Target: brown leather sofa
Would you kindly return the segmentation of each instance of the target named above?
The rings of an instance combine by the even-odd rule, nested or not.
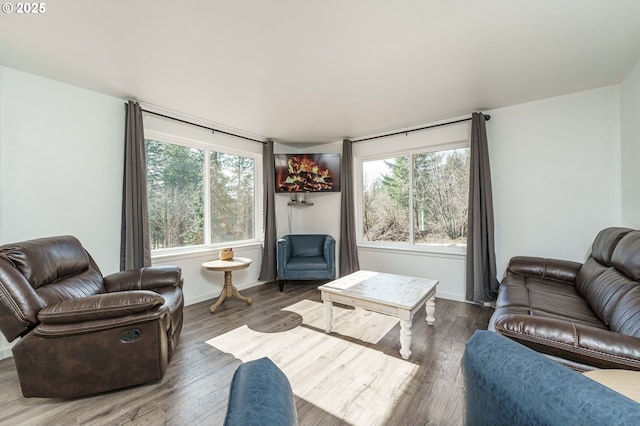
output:
[[[569,261],[529,257],[515,257],[510,260],[506,276],[501,283],[495,312],[490,321],[489,329],[515,340],[568,366],[581,371],[605,368],[640,370],[640,232],[625,228],[607,228],[600,232],[593,243],[591,253],[584,264]]]
[[[0,329],[9,342],[21,337],[12,349],[22,391],[25,397],[76,397],[140,384],[161,379],[179,339],[182,327],[183,294],[181,270],[177,267],[152,267],[117,273],[103,277],[96,263],[74,236],[61,236],[38,239],[0,246]]]

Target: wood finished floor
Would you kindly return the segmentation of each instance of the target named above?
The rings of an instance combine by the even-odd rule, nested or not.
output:
[[[293,386],[300,425],[458,425],[462,423],[462,379],[459,365],[465,343],[476,329],[485,329],[493,309],[441,299],[436,299],[436,321],[433,327],[426,325],[424,308],[420,310],[413,322],[412,332],[411,359],[404,361],[399,354],[399,323],[391,317],[334,304],[334,330],[329,336],[324,331],[322,305],[317,283],[290,284],[282,294],[274,283],[242,291],[243,295],[252,297],[254,302],[250,307],[235,299],[226,300],[213,315],[208,312],[212,300],[186,307],[184,327],[180,343],[162,381],[100,395],[71,400],[28,398],[22,397],[12,358],[0,360],[0,425],[222,425],[225,413],[229,386],[234,370],[241,362],[268,356],[285,371]]]

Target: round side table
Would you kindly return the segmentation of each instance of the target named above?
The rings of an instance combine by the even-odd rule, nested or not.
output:
[[[219,260],[221,259],[205,262],[201,265],[208,270],[215,271],[224,271],[224,286],[218,299],[210,308],[210,312],[213,313],[220,304],[224,301],[226,297],[234,297],[251,305],[252,301],[251,298],[242,296],[232,283],[232,271],[244,269],[248,267],[252,263],[252,259],[239,257],[235,257],[230,260]]]

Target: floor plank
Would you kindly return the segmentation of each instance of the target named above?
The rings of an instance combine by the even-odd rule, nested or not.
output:
[[[465,343],[476,329],[486,328],[492,309],[437,298],[435,326],[426,325],[424,309],[420,309],[413,322],[410,360],[403,360],[398,352],[400,327],[397,320],[383,315],[336,304],[334,308],[334,328],[331,334],[325,334],[322,302],[316,283],[288,284],[284,292],[279,292],[276,284],[269,284],[242,291],[255,300],[251,307],[234,299],[226,300],[213,315],[209,311],[210,301],[186,307],[184,327],[180,343],[162,381],[141,386],[73,400],[22,398],[12,357],[0,361],[0,424],[45,425],[222,425],[225,413],[229,386],[234,370],[242,362],[268,355],[287,375],[294,390],[300,425],[457,425],[462,423],[462,379],[459,365]]]

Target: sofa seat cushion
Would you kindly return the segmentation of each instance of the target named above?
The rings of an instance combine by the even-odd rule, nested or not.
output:
[[[546,279],[540,277],[515,274],[506,277],[500,285],[500,291],[496,305],[496,312],[523,314],[533,316],[565,319],[600,328],[606,328],[591,308],[585,299],[579,295],[572,284]]]
[[[323,256],[308,256],[304,257],[290,257],[285,269],[298,271],[311,270],[326,270],[328,267],[326,260]]]

